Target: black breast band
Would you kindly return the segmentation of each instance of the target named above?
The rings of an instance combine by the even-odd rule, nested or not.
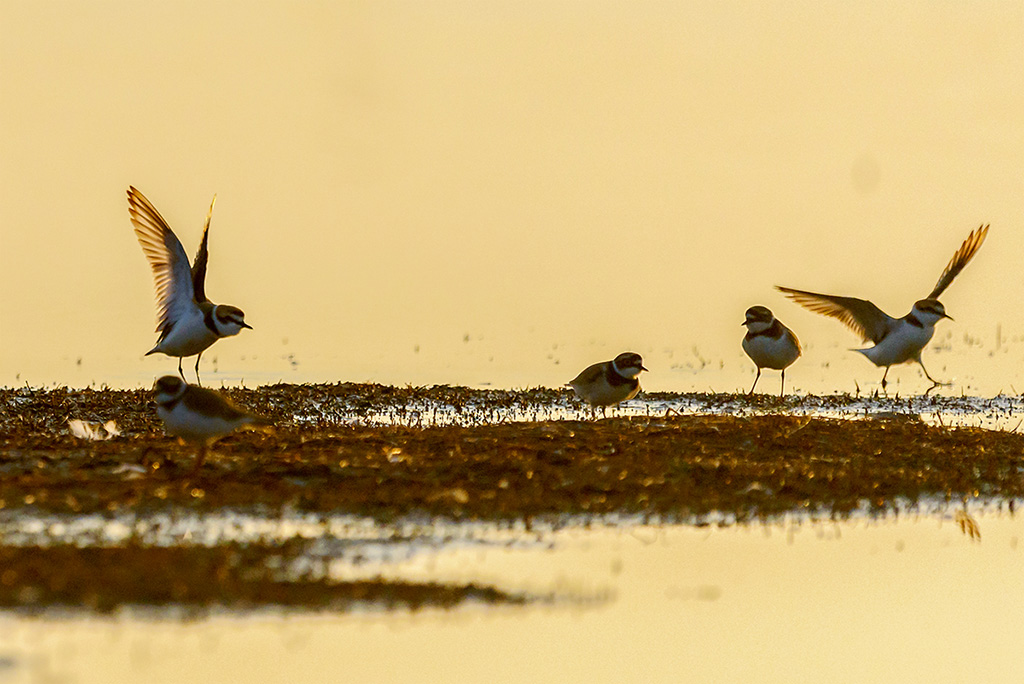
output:
[[[211,307],[204,312],[204,322],[207,328],[219,337],[220,335],[216,327],[214,319],[214,309]]]
[[[620,374],[615,368],[614,363],[609,363],[606,369],[605,376],[606,380],[611,387],[620,387],[624,385],[628,385],[634,388],[638,386],[639,382],[638,378],[628,378]]]

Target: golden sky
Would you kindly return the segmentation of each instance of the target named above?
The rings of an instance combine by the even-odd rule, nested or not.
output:
[[[754,371],[739,349],[743,311],[752,304],[769,305],[804,341],[805,356],[786,376],[790,387],[832,392],[879,381],[881,373],[849,349],[858,340],[842,326],[799,309],[771,290],[774,284],[866,297],[897,317],[928,290],[970,229],[991,222],[990,240],[942,299],[955,322],[943,322],[925,358],[933,374],[994,393],[1021,368],[1021,267],[1024,190],[1024,7],[1019,3],[626,2],[0,2],[0,290],[0,383],[139,385],[176,368],[174,359],[142,356],[156,340],[151,276],[127,217],[125,190],[132,183],[151,199],[193,254],[211,196],[217,194],[207,292],[214,301],[240,306],[255,329],[216,344],[203,360],[213,381],[335,380],[523,386],[562,384],[584,366],[630,348],[645,355],[649,389],[746,390]],[[891,372],[915,392],[925,389],[916,367]]]

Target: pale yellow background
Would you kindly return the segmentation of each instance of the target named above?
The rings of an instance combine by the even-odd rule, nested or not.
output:
[[[255,329],[213,346],[202,363],[208,383],[333,380],[514,386],[562,384],[584,366],[629,348],[645,354],[647,389],[746,390],[754,374],[739,348],[743,310],[756,302],[768,305],[803,338],[807,352],[786,378],[792,388],[828,392],[875,386],[882,372],[848,351],[858,340],[841,325],[801,310],[770,289],[774,283],[870,298],[894,316],[925,295],[966,233],[983,222],[993,224],[989,242],[942,299],[957,322],[944,322],[925,358],[933,375],[958,381],[952,393],[1024,390],[1021,256],[1024,246],[1024,4],[1017,2],[320,2],[0,2],[0,384],[147,385],[177,364],[167,357],[141,357],[155,342],[152,278],[128,221],[124,189],[134,183],[156,204],[193,254],[211,195],[219,194],[212,229],[208,292],[214,301],[238,305]],[[927,388],[916,367],[891,372],[903,393]],[[764,391],[778,391],[774,374],[762,379]]]

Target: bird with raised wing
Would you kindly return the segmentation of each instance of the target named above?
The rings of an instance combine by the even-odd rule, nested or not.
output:
[[[884,392],[889,368],[893,365],[913,361],[917,362],[926,376],[933,384],[931,389],[941,384],[930,376],[922,361],[921,352],[933,337],[935,324],[944,318],[951,319],[938,299],[979,250],[987,235],[989,226],[984,225],[972,231],[952,257],[930,294],[925,298],[915,302],[910,312],[901,318],[891,317],[870,301],[850,297],[822,294],[778,286],[778,290],[797,303],[811,311],[838,319],[874,346],[853,350],[862,354],[878,367],[886,367],[880,384]]]
[[[195,371],[199,385],[199,363],[203,352],[219,339],[238,334],[242,328],[252,328],[245,322],[243,310],[230,305],[212,303],[205,295],[205,280],[208,258],[208,236],[215,199],[211,203],[198,252],[190,269],[185,249],[167,223],[149,200],[133,186],[128,189],[129,214],[138,240],[153,271],[157,300],[157,331],[159,335],[157,343],[146,355],[162,353],[179,359],[178,370],[184,380],[181,364],[183,357],[197,356]]]

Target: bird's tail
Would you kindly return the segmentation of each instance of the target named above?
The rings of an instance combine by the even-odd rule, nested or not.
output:
[[[275,425],[271,420],[260,416],[251,415],[247,424],[249,428],[259,431],[268,432],[273,432]]]

